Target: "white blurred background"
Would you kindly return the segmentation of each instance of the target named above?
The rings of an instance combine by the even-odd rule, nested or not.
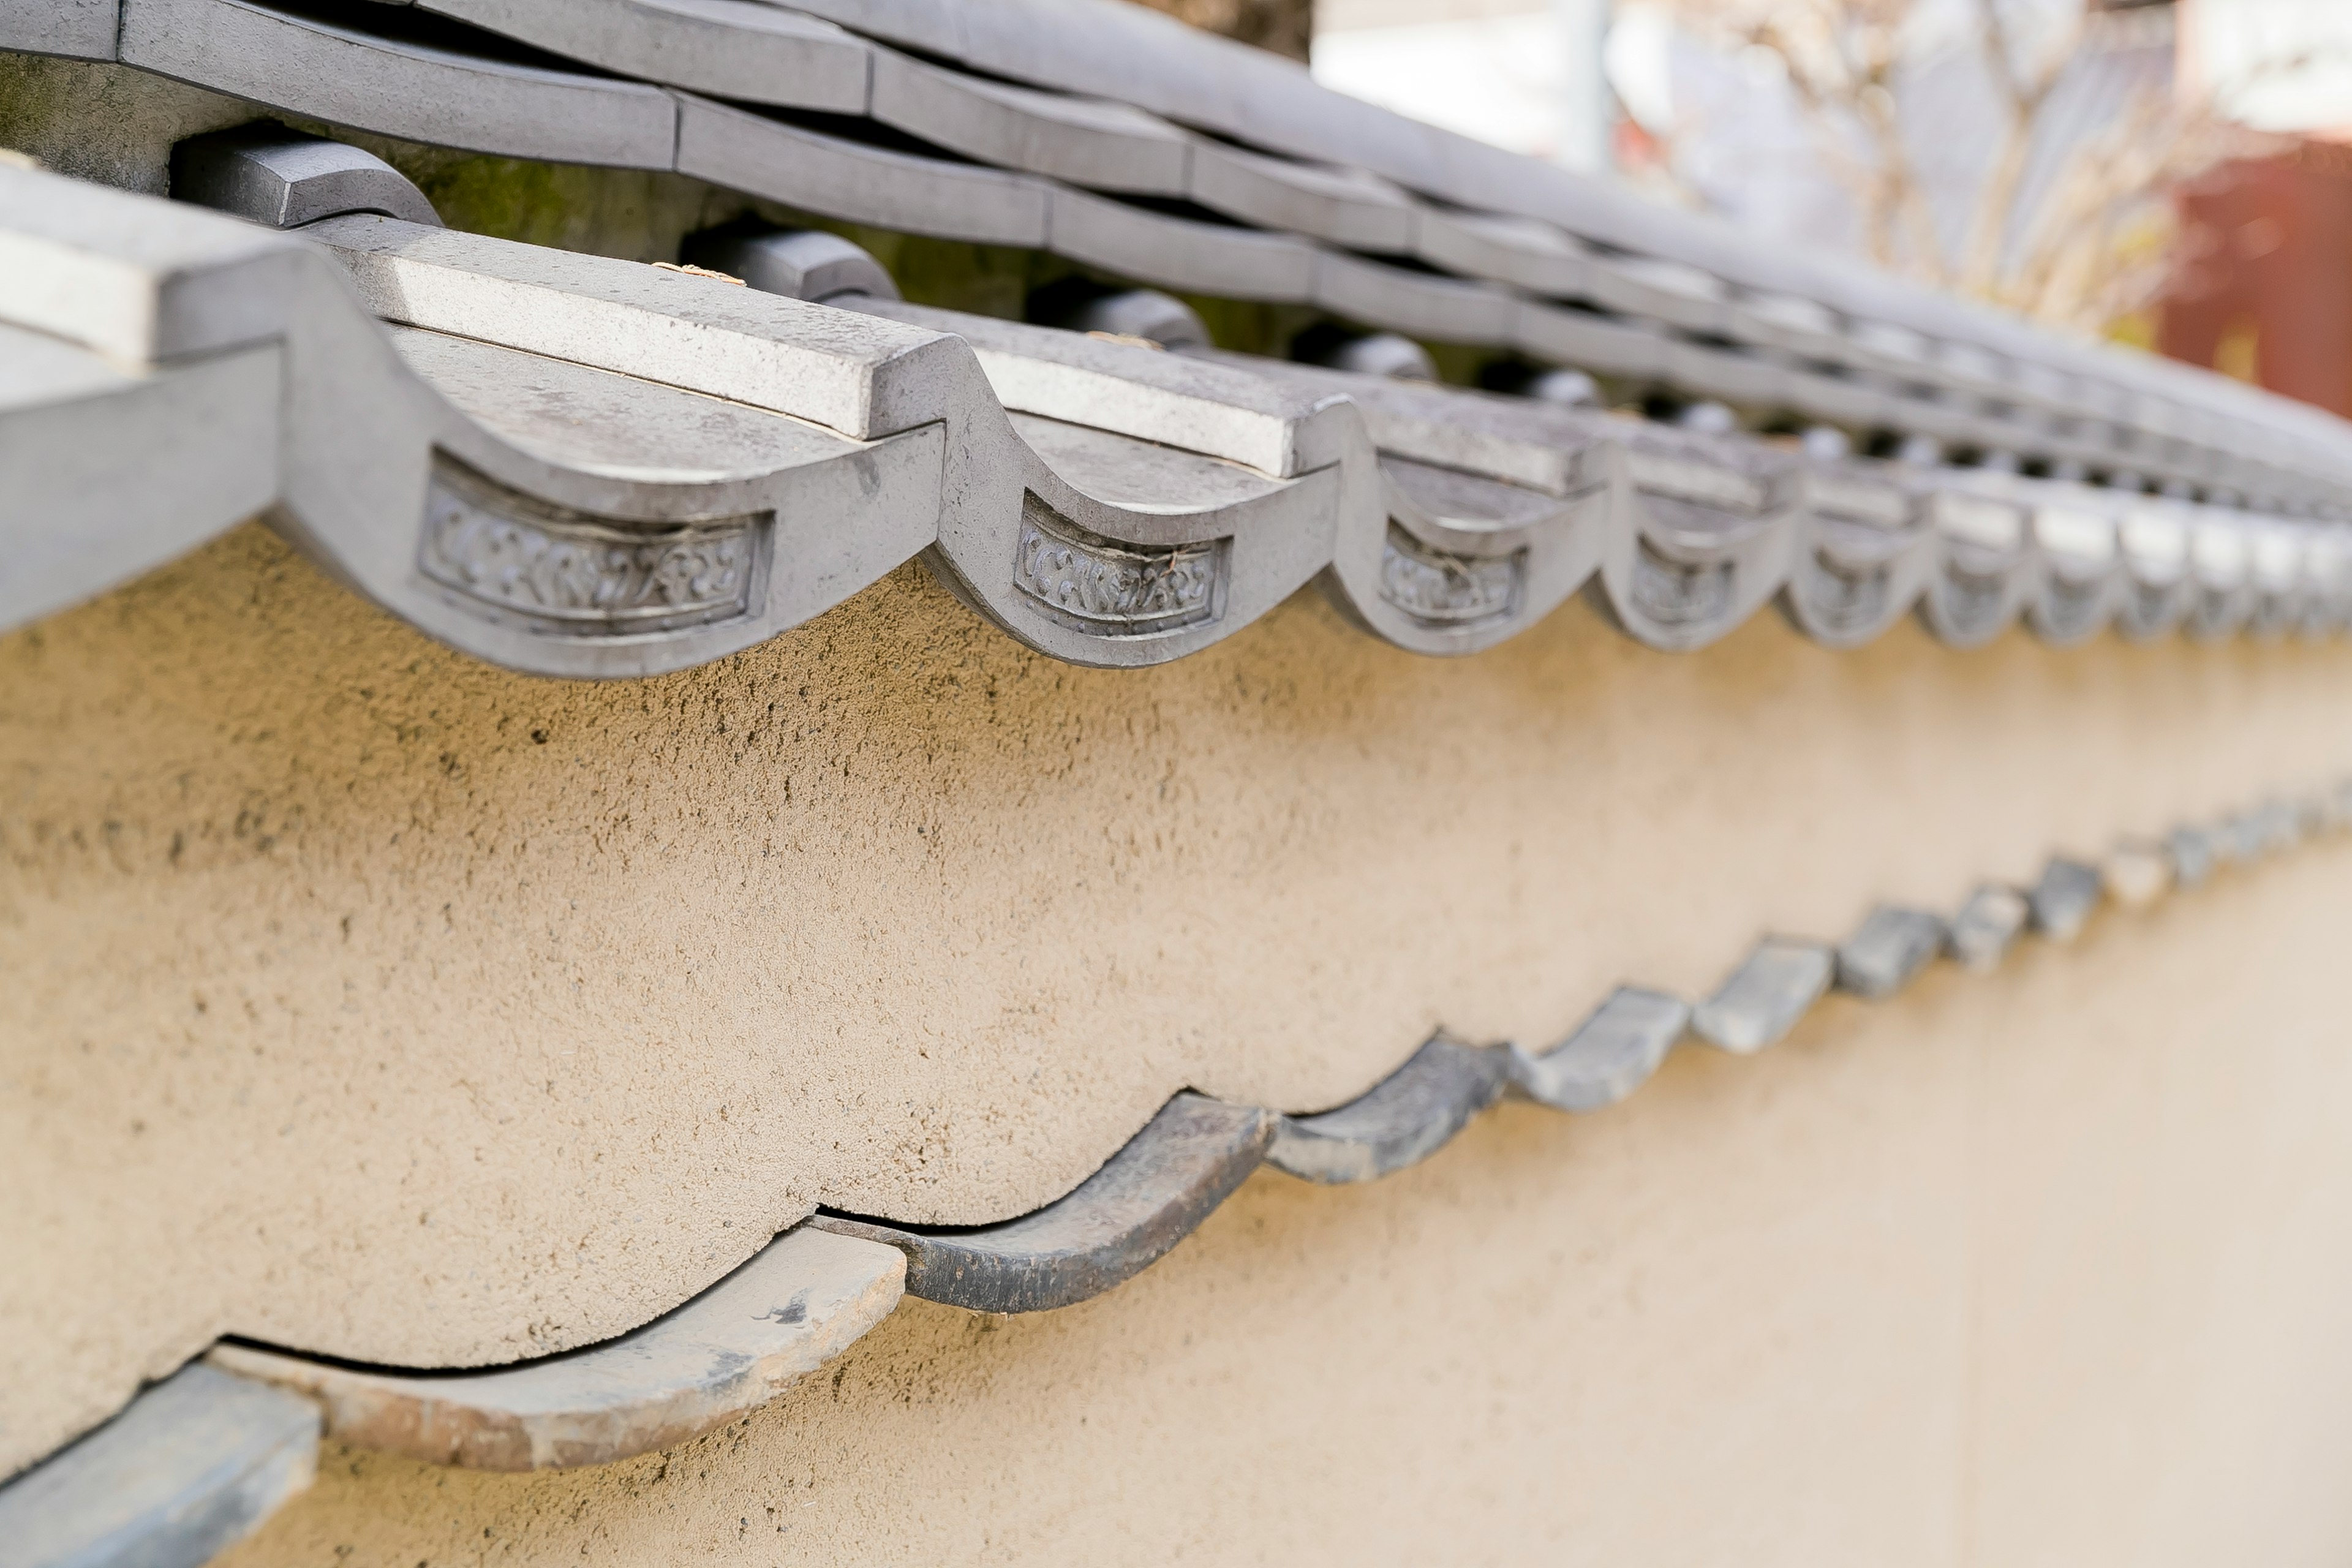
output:
[[[1788,240],[1848,251],[1934,285],[1990,300],[2054,324],[2155,347],[2352,415],[2352,0],[1312,0],[1311,70],[1326,85],[1488,142],[1611,177]]]

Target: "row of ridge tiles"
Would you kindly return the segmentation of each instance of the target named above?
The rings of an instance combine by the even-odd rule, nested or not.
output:
[[[421,34],[393,7],[345,26],[238,0],[124,0],[56,16],[0,16],[0,44],[125,62],[283,110],[397,137],[515,156],[677,170],[828,216],[977,242],[1033,246],[1177,289],[1310,303],[1409,333],[1546,353],[1629,375],[1698,381],[1703,395],[1790,397],[1828,418],[1873,397],[1927,434],[2318,504],[2346,500],[2346,434],[2337,421],[2207,374],[2058,339],[1885,279],[1821,265],[1631,205],[1600,186],[1578,186],[1569,210],[1653,251],[1628,260],[1591,251],[1544,220],[1432,207],[1372,174],[1249,153],[1179,129],[1131,106],[1021,89],[919,62],[814,18],[779,9],[719,19],[667,0],[418,0],[408,15],[436,14]],[[634,81],[561,73],[497,59],[500,35],[615,72],[746,103],[874,120],[978,163],[923,156]],[[1276,77],[1251,86],[1316,118],[1386,116]],[[1119,201],[1121,193],[1182,198],[1263,228],[1195,222]],[[1053,19],[1056,30],[1099,34],[1095,67],[1128,20],[1084,5]],[[1412,259],[1482,281],[1365,262],[1293,236]],[[1522,175],[1487,193],[1500,197],[1565,175],[1481,148]],[[1922,321],[1841,324],[1837,302]],[[1715,273],[1755,272],[1759,253],[1772,261],[1739,298]],[[1874,389],[1831,385],[1806,365],[1833,364]],[[845,19],[890,36],[883,12],[867,5]],[[1546,307],[1544,299],[1590,300],[1601,313]],[[1193,102],[1186,118],[1214,124],[1217,106]],[[1715,352],[1699,340],[1740,342],[1758,353]],[[1156,97],[1130,68],[1118,87]],[[1108,83],[1057,81],[1051,87],[1118,91]],[[1444,187],[1440,200],[1475,207],[1463,190]],[[1443,134],[1397,120],[1418,139]]]
[[[1722,635],[1783,588],[1800,626],[1841,647],[1874,636],[1917,601],[1948,641],[1981,642],[2024,612],[2053,641],[2079,641],[2119,616],[2128,633],[2328,630],[2352,618],[2352,553],[2341,525],[2298,524],[2009,476],[1802,461],[1758,443],[1232,356],[1202,362],[1053,331],[865,300],[861,315],[781,303],[747,315],[747,290],[375,215],[318,216],[275,185],[280,216],[322,239],[416,342],[433,330],[470,395],[536,407],[550,360],[616,371],[596,391],[677,401],[679,385],[810,417],[845,369],[871,389],[887,374],[937,406],[899,415],[965,426],[945,451],[916,427],[781,468],[763,515],[683,531],[582,514],[579,490],[612,491],[611,469],[566,476],[576,492],[547,498],[514,487],[548,466],[428,391],[429,368],[352,340],[366,322],[345,290],[293,292],[268,262],[322,258],[299,238],[244,255],[247,226],[52,176],[0,169],[11,225],[64,247],[60,275],[107,263],[142,223],[232,258],[205,289],[177,288],[172,267],[139,255],[151,305],[89,323],[34,288],[0,314],[131,354],[279,311],[284,332],[331,341],[278,370],[211,353],[174,374],[189,382],[176,406],[168,380],[65,363],[55,408],[36,403],[0,417],[83,420],[88,432],[21,443],[0,531],[25,534],[25,570],[0,592],[0,618],[39,612],[186,547],[274,500],[302,544],[410,624],[476,654],[546,675],[642,675],[717,658],[807,620],[934,543],[950,581],[1010,633],[1057,657],[1103,665],[1160,662],[1232,633],[1321,570],[1360,624],[1421,652],[1470,652],[1530,625],[1590,577],[1606,611],[1654,647],[1690,647]],[[1097,441],[1160,504],[1137,511],[1091,499],[1005,420],[1009,409]],[[1514,525],[1435,519],[1391,459],[1448,467],[1452,494],[1466,483],[1543,510]],[[414,454],[428,504],[417,553],[398,558],[400,487],[380,478]],[[347,160],[314,185],[347,190],[357,158],[424,219],[432,210],[399,175],[356,150],[308,142],[297,152]],[[637,504],[691,517],[708,491],[646,480]],[[677,324],[725,336],[727,353],[680,360]],[[1526,465],[1559,469],[1586,490],[1564,497],[1528,489]],[[1843,510],[1873,489],[1896,511],[1864,522]],[[224,406],[252,427],[250,458],[221,429]],[[1259,465],[1295,465],[1282,479],[1232,460],[1238,431]],[[287,374],[318,377],[325,395],[280,396]],[[757,388],[726,377],[773,347]],[[127,527],[146,553],[113,557],[105,541]],[[244,397],[197,382],[251,371]],[[1203,403],[1230,416],[1221,437],[1200,433]],[[43,551],[63,560],[57,590],[44,599]],[[321,479],[337,461],[368,470],[371,482]],[[1115,428],[1100,422],[1106,384],[1120,389]],[[1225,442],[1182,469],[1168,453]],[[546,584],[521,559],[566,563]],[[211,506],[174,534],[172,509]],[[968,476],[923,477],[944,456]],[[503,483],[482,472],[503,462],[525,479]],[[101,424],[119,408],[142,438]],[[524,352],[484,363],[485,342]]]

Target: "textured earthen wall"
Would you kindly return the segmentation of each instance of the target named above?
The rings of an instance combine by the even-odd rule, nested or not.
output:
[[[1440,1022],[1473,1038],[1553,1039],[1621,980],[1705,992],[1764,930],[1837,937],[1880,898],[1951,908],[1980,876],[2029,877],[2052,849],[2085,849],[2352,771],[2344,645],[2044,648],[2024,636],[1956,654],[1906,626],[1862,653],[1824,652],[1767,616],[1702,656],[1646,652],[1574,606],[1503,648],[1461,662],[1420,660],[1360,637],[1311,593],[1212,651],[1154,672],[1084,672],[1024,653],[910,568],[801,633],[698,672],[601,687],[520,679],[443,650],[362,606],[254,528],[98,602],[0,640],[0,1463],[34,1458],[224,1331],[392,1364],[489,1363],[598,1340],[648,1319],[716,1278],[816,1203],[910,1220],[982,1221],[1023,1212],[1068,1189],[1181,1087],[1297,1110],[1342,1102],[1380,1079]]]
[[[2145,915],[2104,914],[2072,950],[2032,945],[1990,979],[1938,970],[1892,1005],[1833,1004],[1784,1047],[1749,1062],[1685,1054],[1627,1105],[1582,1120],[1505,1106],[1424,1165],[1370,1187],[1318,1190],[1266,1172],[1165,1262],[1103,1299],[1055,1314],[992,1321],[911,1300],[837,1364],[743,1424],[666,1455],[596,1471],[525,1479],[459,1473],[330,1448],[317,1485],[221,1568],[456,1568],[456,1564],[1472,1563],[2040,1568],[2341,1564],[2352,1550],[2352,1062],[2340,1026],[2340,935],[2352,905],[2352,846],[2332,846],[2224,880]]]

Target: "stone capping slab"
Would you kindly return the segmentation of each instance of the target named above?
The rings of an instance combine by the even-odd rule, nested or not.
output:
[[[989,1313],[1071,1306],[1122,1284],[1194,1230],[1263,1162],[1313,1179],[1361,1181],[1426,1158],[1507,1089],[1512,1098],[1588,1114],[1623,1100],[1689,1033],[1739,1055],[1784,1037],[1820,999],[1842,954],[1822,943],[1767,938],[1706,1003],[1632,985],[1617,989],[1560,1044],[1543,1053],[1463,1045],[1441,1035],[1348,1106],[1299,1117],[1178,1093],[1110,1161],[1057,1202],[997,1225],[951,1228],[902,1226],[821,1212],[692,1301],[613,1342],[485,1373],[360,1368],[229,1343],[134,1401],[108,1426],[0,1487],[0,1539],[57,1542],[31,1568],[101,1562],[193,1567],[309,1481],[320,1427],[320,1407],[255,1380],[279,1383],[317,1398],[328,1431],[419,1458],[504,1470],[600,1463],[683,1441],[757,1406],[855,1340],[905,1293]],[[1948,923],[1927,911],[1882,907],[1844,946],[1868,952],[1873,975],[1902,974],[1868,999],[1893,995],[1925,966],[1916,956],[1928,921],[1945,929],[1946,952],[1981,972],[2030,927],[2065,939],[2032,910],[2055,881],[2077,924],[2110,892],[2095,868],[2057,859],[2032,890],[1980,885]],[[2189,874],[2188,856],[2239,864],[2352,829],[2352,779],[2303,798],[2277,797],[2155,840],[2126,837],[2116,851],[2165,860],[2150,902],[2206,879]]]
[[[0,163],[0,314],[1,321],[100,354],[126,376],[243,347],[277,344],[284,339],[294,279],[317,258],[300,241],[196,208],[118,191],[104,185]],[[37,385],[10,384],[8,406],[25,408],[39,399]],[[26,374],[20,362],[11,361],[10,384]]]
[[[903,1293],[907,1260],[893,1247],[804,1226],[782,1235],[715,1285],[667,1314],[612,1342],[512,1367],[469,1373],[416,1373],[356,1367],[235,1342],[216,1346],[206,1358],[215,1368],[298,1392],[318,1402],[329,1437],[428,1462],[509,1472],[598,1465],[674,1446],[756,1409],[845,1350],[894,1309]]]
[[[368,308],[381,320],[463,336],[787,415],[857,440],[872,440],[943,419],[969,354],[952,337],[623,261],[407,223],[371,213],[326,219],[306,232],[338,260]]]
[[[1231,356],[1174,354],[1081,332],[868,297],[853,303],[863,313],[961,338],[976,354],[996,400],[1010,413],[1041,416],[1241,464],[1276,479],[1288,479],[1342,459],[1345,438],[1329,428],[1333,395],[1298,390],[1259,368],[1272,363]]]
[[[1370,318],[1370,325],[1497,345],[1537,346],[1526,312],[1548,310],[1540,297],[1515,291],[1529,269],[1499,260],[1474,283],[1357,264],[1343,246],[1473,266],[1499,250],[1517,226],[1562,221],[1499,205],[1487,246],[1469,246],[1383,171],[1293,145],[1284,156],[1189,135],[1112,89],[1144,86],[1132,70],[1004,89],[973,77],[955,98],[972,111],[923,126],[979,163],[911,154],[798,128],[694,96],[690,89],[904,122],[908,79],[959,79],[813,18],[739,0],[437,0],[423,7],[625,75],[573,76],[317,22],[242,0],[122,0],[123,62],[290,110],[409,139],[515,156],[682,171],[842,218],[969,240],[1062,248],[1047,208],[1093,177],[1097,185],[1162,190],[1171,171],[1145,165],[1184,153],[1187,189],[1244,222],[1314,239],[1304,281],[1268,292],[1262,258],[1212,240],[1236,228],[1165,216],[1117,240],[1104,223],[1115,202],[1069,228],[1090,262],[1154,254],[1144,232],[1197,231],[1165,253],[1198,252],[1198,267],[1147,274],[1173,286],[1224,292],[1212,275],[1232,269],[1235,297],[1288,298]],[[1814,270],[1791,252],[1746,286],[1857,310],[1848,331],[1809,336],[1803,353],[1876,385],[1881,423],[1955,440],[1989,429],[1989,445],[2193,482],[2213,463],[2267,477],[2252,488],[2294,497],[2352,499],[2343,423],[2222,384],[2221,378],[2074,344],[1924,295],[1910,326],[1882,319],[1916,297],[1906,286],[1835,268],[1799,287],[1776,273]],[[1663,374],[1698,396],[1790,402],[1789,372],[1749,353],[1722,353],[1677,334],[1718,331],[1768,353],[1787,353],[1785,316],[1748,309],[1727,277],[1754,269],[1752,239],[1719,256],[1708,229],[1633,204],[1646,242],[1600,233],[1612,251],[1580,258],[1581,293],[1643,322]],[[1108,16],[1082,4],[1046,18],[1023,4],[944,7],[947,33],[963,40],[1034,28],[1101,34]],[[1442,133],[1323,94],[1314,113],[1444,139]],[[2175,398],[2210,405],[2211,419],[2168,421],[2177,435],[2125,428]],[[1563,174],[1481,148],[1474,161],[1521,170],[1507,192]],[[1053,48],[1005,51],[980,68],[1019,79]],[[1418,183],[1434,199],[1473,211],[1499,205],[1468,190]],[[1578,221],[1616,211],[1623,198],[1595,190],[1577,208]],[[2013,385],[1998,368],[2039,356],[2053,363]],[[870,3],[844,13],[856,26],[894,37]],[[1992,413],[1958,417],[1936,400],[1948,394]],[[1291,84],[1252,71],[1250,89],[1286,96]],[[2035,388],[2047,388],[2063,417],[2040,418]],[[1205,178],[1203,169],[1255,171],[1249,180]],[[2232,431],[2241,420],[2263,424],[2259,441]]]
[[[148,1387],[103,1426],[0,1486],[0,1559],[13,1568],[195,1568],[245,1536],[314,1479],[321,1424],[319,1408],[304,1398],[198,1363]]]
[[[886,1243],[906,1254],[908,1294],[981,1311],[1012,1313],[1056,1309],[1102,1294],[1160,1258],[1208,1216],[1257,1166],[1276,1134],[1276,1115],[1262,1109],[1232,1105],[1188,1091],[1175,1096],[1100,1169],[1064,1197],[1027,1216],[993,1226],[946,1230],[903,1227],[820,1213],[810,1224],[840,1236]]]
[[[1319,1114],[1280,1117],[1265,1162],[1287,1173],[1322,1184],[1370,1181],[1412,1165],[1433,1152],[1503,1093],[1512,1065],[1507,1050],[1465,1045],[1441,1035],[1433,1036],[1397,1071],[1349,1104]]]

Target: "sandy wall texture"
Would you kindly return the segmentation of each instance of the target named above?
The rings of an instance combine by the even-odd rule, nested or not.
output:
[[[1019,650],[910,568],[798,634],[713,667],[656,680],[595,686],[521,679],[446,652],[358,604],[255,527],[94,604],[0,640],[0,1467],[32,1458],[222,1332],[393,1364],[488,1363],[606,1338],[684,1300],[818,1203],[912,1220],[977,1222],[1026,1211],[1079,1181],[1179,1087],[1299,1110],[1346,1100],[1398,1064],[1433,1026],[1546,1044],[1622,980],[1705,991],[1768,929],[1837,937],[1880,898],[1950,907],[1982,876],[2030,877],[2042,858],[2352,772],[2352,646],[2042,647],[2025,636],[1956,654],[1906,626],[1862,653],[1824,652],[1767,616],[1701,656],[1643,651],[1576,605],[1498,651],[1448,663],[1398,654],[1349,629],[1311,593],[1211,651],[1155,672],[1082,672]]]
[[[2352,1144],[2341,1135],[2352,1092],[2336,975],[2352,886],[2352,847],[2330,846],[2140,915],[2108,913],[2071,950],[2035,946],[1989,980],[1941,970],[1885,1007],[1833,1003],[1785,1046],[1752,1062],[1683,1054],[1626,1106],[1580,1120],[1506,1106],[1423,1166],[1367,1188],[1318,1189],[1265,1172],[1165,1262],[1105,1298],[1055,1314],[993,1320],[911,1301],[823,1375],[740,1425],[667,1454],[598,1471],[523,1478],[460,1473],[330,1448],[318,1484],[221,1568],[649,1564],[1486,1563],[2040,1568],[2341,1564],[2352,1552]]]

